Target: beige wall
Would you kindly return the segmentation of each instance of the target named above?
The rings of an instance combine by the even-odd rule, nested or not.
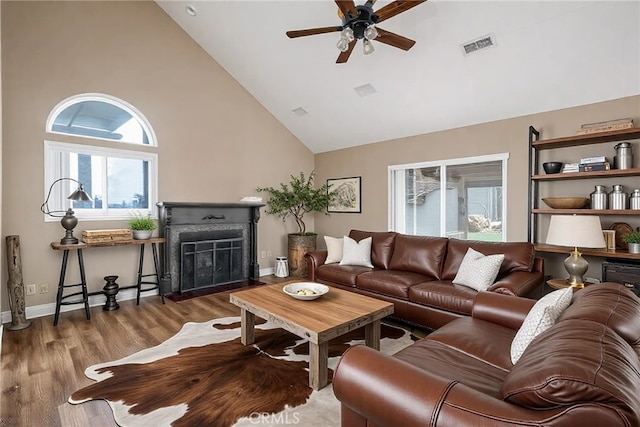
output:
[[[612,101],[510,119],[372,144],[364,146],[315,155],[315,166],[319,179],[355,176],[362,176],[362,214],[335,214],[316,218],[316,231],[321,235],[341,236],[353,228],[369,230],[388,230],[388,166],[402,164],[508,152],[507,223],[507,241],[527,240],[528,128],[531,124],[540,131],[542,139],[561,137],[574,134],[581,124],[625,117],[632,117],[636,125],[640,125],[640,95]],[[551,152],[546,150],[541,154],[543,159],[552,158],[562,161],[575,161],[584,155],[606,155],[613,159],[614,144]],[[589,181],[573,181],[565,185],[543,188],[549,196],[587,196],[599,182]],[[603,217],[602,221],[605,226],[612,222],[625,220],[635,226],[640,226],[639,217]],[[624,184],[627,189],[640,187],[637,177],[613,182]],[[640,144],[634,142],[635,164],[640,165]],[[589,271],[592,277],[599,277],[599,264]],[[557,264],[557,259],[549,263],[549,272],[555,273],[553,263]],[[321,236],[318,244],[323,245]]]
[[[254,195],[257,186],[276,186],[292,174],[313,169],[313,154],[290,133],[175,24],[154,2],[12,2],[2,1],[2,27],[3,140],[2,235],[20,235],[25,284],[50,283],[50,293],[27,297],[27,307],[54,302],[62,253],[50,250],[49,243],[61,239],[64,231],[58,222],[45,222],[39,208],[44,198],[43,167],[43,140],[56,138],[45,133],[45,121],[52,108],[61,100],[78,93],[94,92],[110,94],[129,102],[145,114],[154,128],[159,143],[159,201],[178,201],[235,202],[248,195]],[[132,284],[136,267],[136,249],[132,247],[90,249],[84,253],[90,291],[103,288],[103,275],[118,273],[120,285]],[[286,232],[294,229],[272,216],[264,214],[259,222],[259,250],[272,250],[273,258],[259,260],[262,268],[273,267],[274,257],[286,253]],[[116,228],[126,227],[125,221],[91,222],[81,220],[76,229],[76,237],[85,229]],[[2,259],[2,311],[6,311],[6,260]],[[78,281],[78,267],[73,252],[68,283]]]
[[[148,117],[159,140],[159,199],[166,201],[236,201],[246,195],[254,195],[256,186],[276,186],[298,172],[316,170],[318,184],[328,178],[363,176],[363,214],[315,215],[315,229],[320,235],[319,246],[323,246],[322,235],[342,235],[352,228],[387,230],[387,167],[394,164],[509,152],[508,221],[508,240],[526,239],[527,203],[527,126],[537,126],[545,139],[572,134],[581,123],[631,116],[640,124],[640,96],[566,110],[551,112],[320,154],[314,156],[174,23],[154,2],[1,2],[2,49],[2,152],[2,236],[17,234],[21,237],[24,283],[50,283],[50,293],[27,297],[27,307],[53,302],[62,254],[51,250],[48,243],[61,239],[63,231],[58,223],[45,223],[38,209],[44,198],[43,167],[43,139],[56,139],[43,131],[49,111],[61,100],[77,93],[98,92],[114,95],[134,105]],[[136,267],[135,248],[102,248],[84,252],[90,291],[102,288],[105,274],[120,274],[120,285],[132,284]],[[286,254],[286,233],[293,231],[295,226],[263,213],[259,226],[259,250],[271,250],[274,256]],[[125,227],[125,222],[80,222],[76,230]],[[2,259],[1,311],[6,311],[6,259]],[[75,256],[70,265],[69,282],[77,280]],[[261,268],[273,267],[273,259],[260,260]],[[313,230],[313,218],[309,218],[309,228]]]

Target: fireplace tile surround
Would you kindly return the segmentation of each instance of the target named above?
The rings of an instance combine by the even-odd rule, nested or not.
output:
[[[259,265],[257,259],[257,226],[260,216],[260,209],[265,204],[255,203],[167,202],[158,202],[159,228],[160,236],[165,238],[166,242],[161,249],[161,271],[160,286],[164,294],[188,292],[194,290],[199,290],[206,287],[225,286],[231,283],[259,279]],[[191,282],[183,289],[181,282],[182,270],[182,253],[185,247],[191,247],[191,244],[207,243],[213,241],[227,242],[230,236],[234,236],[241,248],[241,275],[236,271],[239,257],[234,257],[234,268],[214,265],[221,260],[229,260],[224,256],[203,256],[199,266],[206,272],[214,271],[219,274],[203,274],[212,277],[211,282],[199,280],[195,288]],[[227,268],[233,273],[228,276],[219,273]],[[222,243],[219,247],[227,247]]]

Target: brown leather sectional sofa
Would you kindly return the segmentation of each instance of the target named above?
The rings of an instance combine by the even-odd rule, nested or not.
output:
[[[510,361],[510,345],[534,300],[481,291],[473,305],[472,316],[455,320],[392,356],[361,346],[352,347],[345,352],[333,377],[333,390],[341,405],[342,426],[410,427],[417,426],[459,427],[464,426],[546,426],[561,427],[640,426],[640,299],[622,285],[608,283],[589,286],[574,293],[572,302],[554,326],[539,335],[531,342],[514,366]]]
[[[430,329],[436,329],[457,318],[470,315],[474,298],[479,293],[475,290],[452,282],[469,247],[486,255],[505,254],[496,282],[487,290],[510,295],[537,297],[541,296],[543,281],[543,259],[534,257],[534,246],[526,242],[495,243],[409,235],[392,232],[374,232],[351,230],[348,236],[357,241],[372,236],[371,261],[375,268],[324,263],[327,256],[327,251],[314,251],[306,254],[309,280],[345,289],[395,303],[393,317]]]

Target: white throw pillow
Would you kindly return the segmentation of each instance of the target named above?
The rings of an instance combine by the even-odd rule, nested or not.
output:
[[[535,304],[527,315],[521,326],[517,332],[512,342],[510,352],[512,364],[515,364],[536,336],[553,326],[566,308],[570,305],[573,294],[573,289],[570,287],[554,291],[544,296],[539,300]]]
[[[336,263],[340,262],[343,257],[343,238],[337,238],[328,236],[324,236],[324,238],[327,250],[327,257],[324,264]]]
[[[504,259],[504,254],[491,255],[487,256],[469,247],[461,263],[458,271],[452,283],[469,287],[478,291],[482,291],[488,289],[494,282],[499,272],[499,270]]]
[[[371,252],[372,238],[368,237],[358,242],[345,235],[343,241],[343,257],[339,264],[342,265],[363,266],[373,268],[371,261]]]

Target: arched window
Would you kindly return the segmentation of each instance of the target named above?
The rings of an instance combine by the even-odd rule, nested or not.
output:
[[[136,108],[122,100],[103,94],[82,94],[65,99],[52,109],[46,123],[46,132],[54,134],[57,141],[48,140],[44,141],[45,153],[45,198],[49,197],[49,209],[63,211],[72,206],[78,218],[111,219],[129,218],[134,213],[156,216],[157,186],[157,145],[155,135],[148,121]],[[77,187],[79,181],[93,200],[88,202],[70,202],[67,198]],[[78,138],[86,138],[88,144],[77,143]],[[71,178],[71,180],[63,180],[51,186],[58,178]],[[56,220],[46,215],[44,220]]]

